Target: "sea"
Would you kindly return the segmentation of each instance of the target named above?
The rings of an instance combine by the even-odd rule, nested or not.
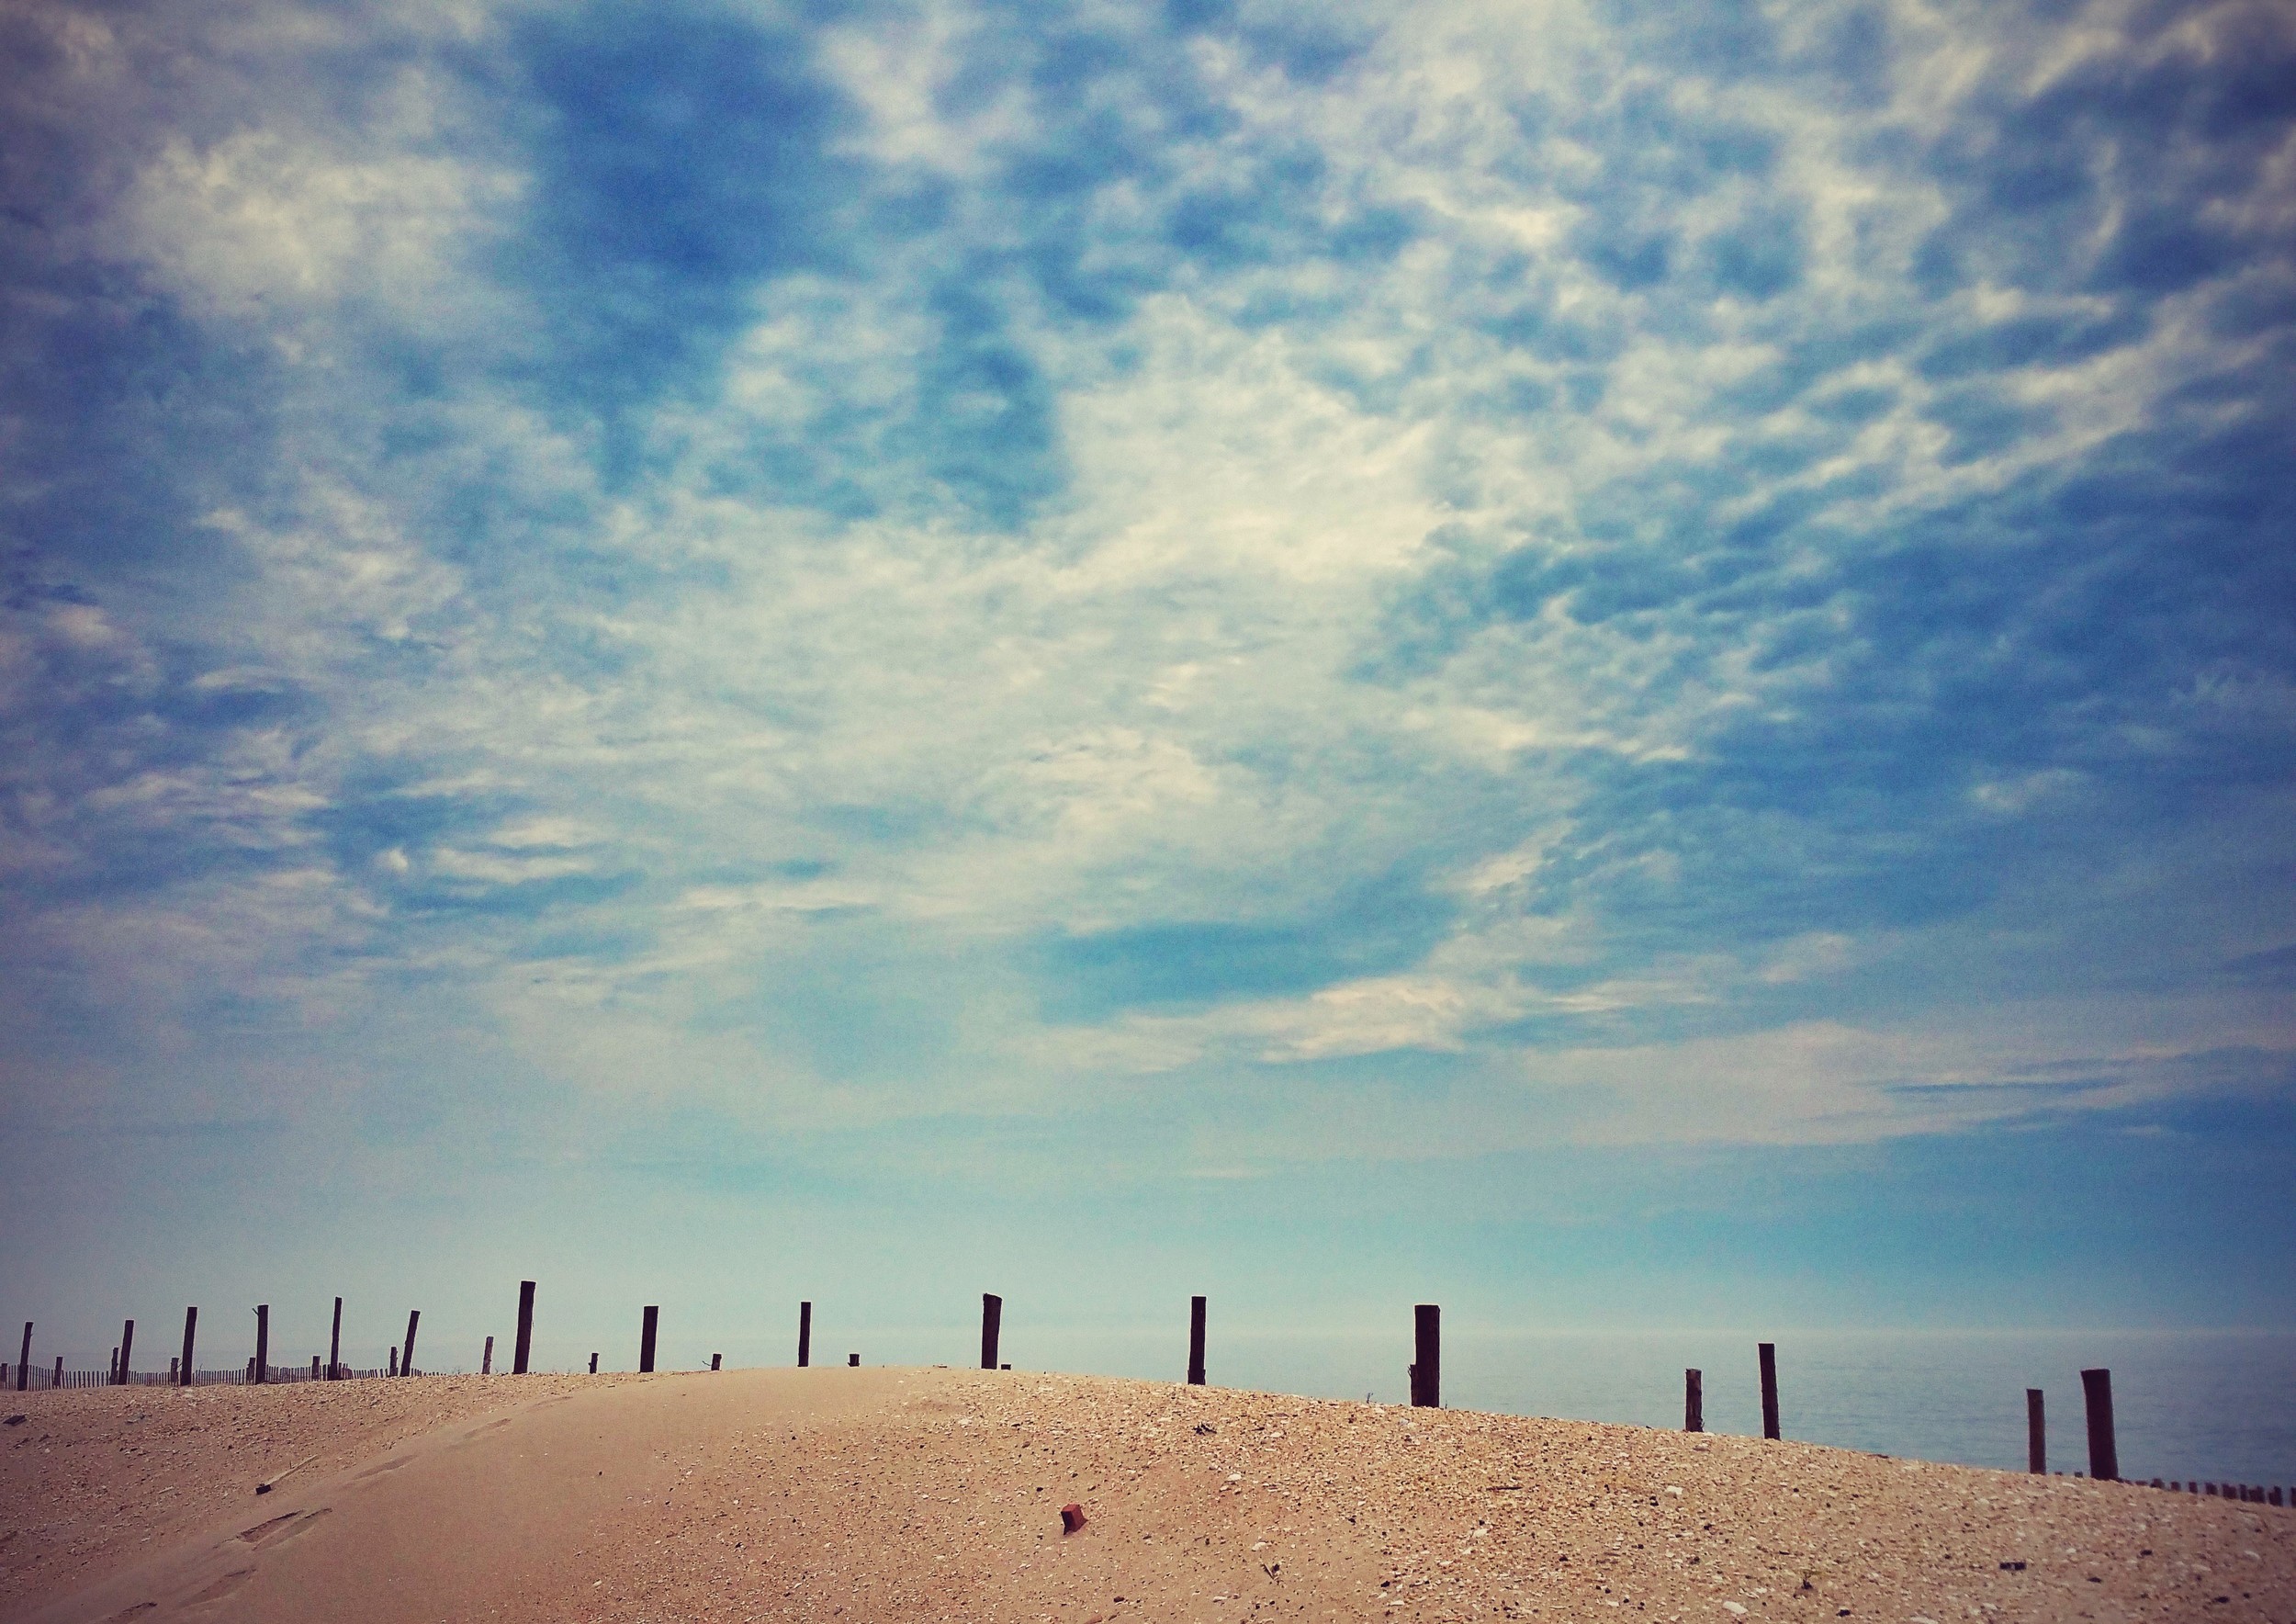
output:
[[[1785,1438],[1879,1454],[2021,1472],[2027,1467],[2027,1389],[2043,1391],[2049,1470],[2070,1474],[2088,1468],[2081,1370],[2110,1370],[2122,1477],[2296,1486],[2296,1333],[2274,1331],[2061,1330],[1909,1331],[1828,1329],[1763,1333],[1775,1345],[1783,1434]],[[1678,1428],[1683,1425],[1685,1369],[1702,1370],[1705,1430],[1760,1436],[1757,1336],[1738,1331],[1511,1331],[1445,1326],[1441,1396],[1446,1407]],[[1404,1403],[1412,1330],[1407,1319],[1395,1333],[1212,1330],[1206,1361],[1212,1384],[1318,1397]],[[1184,1332],[1038,1328],[1007,1339],[1001,1353],[1017,1367],[1176,1381],[1185,1374],[1186,1348]]]

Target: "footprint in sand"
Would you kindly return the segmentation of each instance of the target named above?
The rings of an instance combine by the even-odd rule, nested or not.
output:
[[[261,1548],[273,1545],[301,1532],[317,1520],[330,1514],[330,1507],[311,1511],[287,1514],[244,1530],[236,1537],[239,1540]]]
[[[222,1599],[238,1589],[253,1576],[254,1569],[247,1568],[229,1573],[185,1600],[182,1605],[186,1607],[197,1607]]]

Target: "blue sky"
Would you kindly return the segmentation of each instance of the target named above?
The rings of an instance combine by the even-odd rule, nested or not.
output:
[[[124,1313],[340,1291],[432,1309],[460,1337],[523,1275],[572,1281],[603,1325],[663,1296],[696,1319],[837,1298],[861,1325],[958,1325],[996,1287],[1043,1324],[1154,1321],[1208,1287],[1273,1325],[1375,1325],[1435,1294],[1481,1324],[2290,1324],[2296,1153],[2296,23],[2272,4],[2175,5],[284,5],[11,7],[0,94],[0,1207],[22,1312],[95,1345]]]

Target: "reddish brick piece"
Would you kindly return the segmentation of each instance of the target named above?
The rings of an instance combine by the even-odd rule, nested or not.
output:
[[[1087,1520],[1080,1506],[1073,1503],[1062,1507],[1061,1514],[1064,1535],[1071,1534],[1082,1528]]]

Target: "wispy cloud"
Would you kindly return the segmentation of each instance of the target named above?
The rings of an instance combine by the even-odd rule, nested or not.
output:
[[[2044,18],[1996,8],[1442,6],[1348,12],[1237,6],[460,8],[16,11],[7,101],[6,604],[0,671],[11,1111],[78,1120],[34,1079],[61,1064],[149,1077],[154,1055],[294,1108],[293,1055],[358,1088],[437,1032],[515,1052],[568,1106],[635,1090],[793,1123],[1065,1109],[1152,1077],[1285,1080],[1351,1123],[1371,1066],[1465,1089],[1477,1139],[1856,1141],[2286,1085],[2290,664],[2291,28],[2268,5]],[[264,1061],[218,1040],[257,1025]]]

